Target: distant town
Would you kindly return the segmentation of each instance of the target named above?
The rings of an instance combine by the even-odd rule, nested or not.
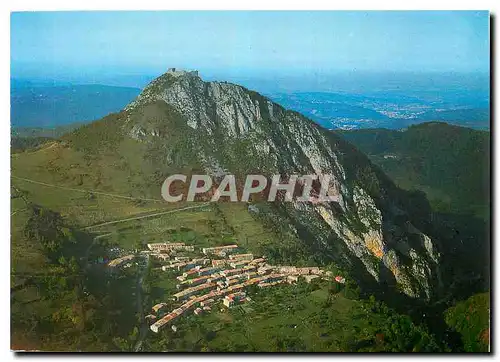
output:
[[[140,254],[153,258],[162,263],[161,269],[166,272],[176,272],[178,292],[172,295],[172,299],[180,304],[176,308],[170,311],[166,311],[167,303],[163,302],[152,306],[151,313],[144,318],[150,323],[150,329],[156,333],[170,325],[175,332],[176,326],[172,324],[178,318],[191,312],[197,315],[208,313],[219,304],[220,308],[229,308],[251,301],[245,289],[255,284],[258,288],[268,288],[283,283],[296,283],[301,277],[307,284],[316,279],[334,280],[338,283],[345,284],[345,278],[341,276],[333,276],[332,272],[323,270],[317,267],[274,266],[267,263],[265,256],[257,257],[250,253],[242,253],[240,247],[235,244],[203,248],[196,251],[194,246],[179,242],[177,243],[155,243],[147,244],[148,250],[141,250]],[[131,254],[112,260],[107,265],[111,268],[130,267],[135,255]],[[189,252],[191,256],[182,255]]]

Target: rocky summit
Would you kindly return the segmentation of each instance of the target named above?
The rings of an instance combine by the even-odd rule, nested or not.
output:
[[[188,163],[195,164],[209,174],[221,177],[225,174],[238,174],[253,173],[290,175],[295,174],[332,174],[335,178],[335,184],[340,197],[338,202],[316,204],[295,201],[290,203],[278,202],[271,204],[255,201],[248,210],[276,224],[279,228],[297,236],[315,257],[326,262],[333,261],[347,270],[365,287],[380,288],[401,292],[408,297],[429,300],[437,296],[440,290],[439,247],[432,233],[424,207],[416,206],[410,194],[399,189],[357,149],[331,132],[322,128],[297,112],[287,110],[262,95],[238,85],[225,82],[204,82],[196,71],[183,71],[174,68],[151,82],[120,116],[124,118],[123,128],[130,137],[160,149],[158,158],[154,160],[163,172],[183,167]]]

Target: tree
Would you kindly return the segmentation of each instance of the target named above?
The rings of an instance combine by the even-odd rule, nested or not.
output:
[[[62,250],[66,243],[74,243],[75,240],[70,229],[64,226],[63,220],[60,214],[51,210],[35,205],[31,205],[30,210],[30,215],[24,227],[24,234],[31,240],[40,243],[46,255],[54,262],[58,260],[61,254]]]
[[[139,239],[137,239],[134,243],[134,248],[137,252],[143,249],[143,244],[141,240]]]

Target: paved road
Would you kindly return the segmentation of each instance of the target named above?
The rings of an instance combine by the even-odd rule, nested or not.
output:
[[[138,314],[140,315],[140,319],[139,336],[134,349],[135,353],[139,351],[146,336],[148,332],[149,328],[148,324],[144,317],[142,294],[142,286],[143,280],[150,263],[150,258],[148,254],[144,255],[140,255],[146,258],[146,264],[137,279],[137,287],[136,289]]]
[[[152,217],[168,214],[187,210],[201,208],[206,206],[210,203],[209,202],[205,202],[205,203],[193,206],[186,207],[162,212],[145,215],[134,217],[119,220],[111,221],[86,227],[83,229],[85,230],[97,227],[108,225],[124,222]]]
[[[138,197],[134,197],[116,194],[107,193],[99,191],[94,190],[74,188],[46,183],[38,181],[20,177],[13,175],[11,175],[12,178],[43,186],[57,188],[72,191],[84,193],[89,193],[93,194],[106,196],[110,197],[126,199],[133,200],[140,200],[156,202],[165,202],[165,200],[161,199],[144,198]]]

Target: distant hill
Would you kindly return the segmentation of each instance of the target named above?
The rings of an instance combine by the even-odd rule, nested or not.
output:
[[[423,114],[419,115],[417,119],[420,121],[439,121],[448,122],[456,125],[478,129],[488,130],[490,126],[490,112],[488,108],[468,108],[466,109],[434,110],[424,112]]]
[[[367,154],[373,162],[379,166],[401,187],[407,189],[417,189],[425,192],[435,210],[457,214],[472,214],[485,219],[489,218],[490,142],[490,132],[480,131],[439,122],[430,122],[411,126],[407,130],[399,131],[384,129],[368,129],[336,132]]]
[[[102,117],[112,112],[120,111],[140,93],[140,89],[136,88],[107,86],[101,85],[55,85],[16,80],[11,81],[11,126],[16,127],[54,127],[79,122],[88,122]]]
[[[19,137],[23,138],[36,137],[42,137],[57,138],[85,124],[84,122],[75,122],[77,123],[66,124],[61,126],[51,127],[11,127],[11,138]]]
[[[38,147],[54,139],[58,138],[71,131],[85,124],[86,123],[71,123],[71,124],[54,127],[11,127],[11,152],[14,153],[22,152],[29,149]]]
[[[36,148],[42,145],[47,142],[48,142],[54,139],[50,137],[39,136],[25,137],[16,137],[14,135],[11,139],[11,152],[16,153],[24,151],[29,149]]]

